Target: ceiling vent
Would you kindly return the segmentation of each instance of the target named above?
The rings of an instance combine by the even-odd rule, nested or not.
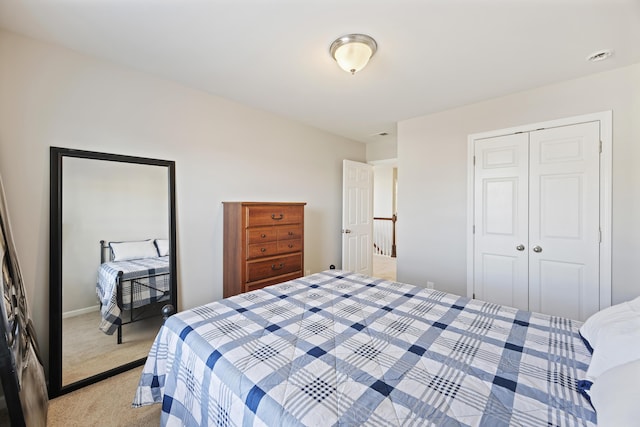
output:
[[[606,49],[605,50],[601,50],[594,52],[587,57],[587,60],[591,62],[596,62],[604,60],[612,56],[613,52],[613,51]]]

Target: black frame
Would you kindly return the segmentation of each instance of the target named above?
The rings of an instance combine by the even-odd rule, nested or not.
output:
[[[105,379],[144,364],[146,358],[141,358],[67,385],[62,386],[62,202],[63,198],[62,189],[62,158],[71,157],[168,167],[168,177],[170,268],[170,287],[171,291],[170,304],[177,308],[176,220],[175,215],[175,162],[173,161],[131,156],[64,148],[50,146],[50,294],[49,309],[50,313],[49,326],[49,396],[53,398]]]

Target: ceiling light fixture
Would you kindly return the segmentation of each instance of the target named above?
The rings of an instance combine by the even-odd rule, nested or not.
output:
[[[352,75],[364,68],[375,53],[377,49],[377,43],[372,37],[362,34],[351,34],[340,37],[330,45],[330,52],[332,56],[343,70],[351,73]]]

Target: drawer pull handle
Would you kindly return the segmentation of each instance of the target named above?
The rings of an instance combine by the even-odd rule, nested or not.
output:
[[[276,214],[272,214],[271,217],[274,220],[281,220],[285,217],[284,216],[282,213],[278,215],[280,216],[278,217],[276,217]]]
[[[290,231],[288,233],[289,236],[293,236],[294,234],[294,232]]]
[[[264,253],[265,251],[266,253],[266,248],[261,248],[260,251]]]
[[[288,244],[289,249],[290,248],[293,248],[295,246],[292,244]]]
[[[262,233],[264,234],[261,234],[261,238],[266,238],[266,234]]]
[[[271,269],[274,270],[279,270],[283,268],[284,267],[284,263],[280,263],[278,267],[276,267],[276,264],[272,264]]]

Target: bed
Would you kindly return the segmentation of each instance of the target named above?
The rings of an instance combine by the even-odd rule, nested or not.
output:
[[[337,270],[330,270],[201,306],[169,317],[160,330],[147,358],[132,406],[162,402],[161,425],[199,425],[340,426],[363,425],[380,426],[405,425],[498,426],[596,426],[596,412],[577,384],[585,377],[592,355],[578,332],[582,322],[529,312],[414,286]]]
[[[99,328],[105,333],[110,335],[117,331],[117,343],[122,344],[122,326],[137,321],[147,318],[151,315],[161,315],[159,311],[153,309],[160,303],[170,301],[170,272],[168,248],[168,241],[161,239],[148,240],[127,242],[110,242],[106,244],[104,240],[100,240],[100,249],[101,263],[98,270],[96,287],[96,291],[101,307],[101,322]]]

